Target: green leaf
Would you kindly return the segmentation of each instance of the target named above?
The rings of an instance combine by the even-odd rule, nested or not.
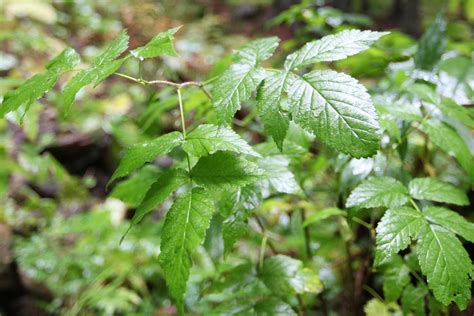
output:
[[[364,307],[364,311],[366,316],[391,316],[400,315],[400,307],[395,303],[389,303],[387,304],[379,300],[380,299],[372,298]]]
[[[401,207],[387,210],[377,226],[376,231],[376,239],[377,251],[388,257],[404,249],[410,244],[412,239],[415,238],[418,233],[427,223],[423,215],[415,209],[408,207]]]
[[[313,271],[308,268],[304,268],[302,262],[287,256],[281,255],[277,255],[269,258],[264,261],[263,266],[260,272],[260,277],[265,284],[275,295],[282,296],[298,293],[299,294],[307,292],[312,293],[319,293],[322,291],[323,287],[318,275]]]
[[[261,156],[252,149],[250,145],[231,129],[227,127],[208,124],[198,125],[198,127],[187,135],[186,139],[183,144],[182,147],[188,154],[200,157],[216,153],[218,151],[229,151],[259,157]]]
[[[220,123],[229,123],[236,112],[241,108],[241,104],[249,99],[252,92],[256,90],[258,86],[263,79],[265,74],[262,68],[258,68],[259,64],[271,56],[278,45],[278,38],[274,37],[270,37],[253,41],[238,49],[234,53],[234,57],[239,62],[234,64],[218,78],[213,88],[214,102]]]
[[[46,72],[38,74],[27,80],[15,90],[6,93],[3,101],[0,107],[0,117],[3,117],[7,113],[18,109],[23,105],[25,108],[25,113],[33,103],[47,92],[52,89],[61,74],[71,69],[79,63],[80,59],[78,54],[71,48],[67,48],[48,63]]]
[[[250,42],[245,45],[234,51],[233,56],[238,62],[248,64],[253,66],[257,65],[271,57],[278,46],[279,42],[279,38],[275,37],[268,37],[266,38],[258,39]]]
[[[303,228],[311,224],[328,218],[332,216],[345,216],[346,212],[338,208],[327,208],[322,210],[321,210],[314,213],[307,217],[303,224]]]
[[[457,213],[451,210],[441,207],[432,207],[426,207],[422,210],[426,218],[426,219],[432,223],[442,226],[448,229],[454,233],[459,235],[469,241],[474,243],[474,223],[467,221],[464,217]]]
[[[344,74],[326,70],[324,71],[314,71],[301,76],[293,75],[287,91],[289,98],[293,119],[304,128],[311,130],[325,143],[344,153],[346,153],[358,158],[374,155],[378,149],[380,134],[380,130],[376,113],[366,89],[353,78]]]
[[[157,167],[150,165],[141,169],[135,174],[128,179],[118,184],[114,187],[112,192],[110,193],[110,197],[116,198],[121,200],[131,207],[137,207],[142,201],[151,185],[155,182],[159,172]]]
[[[151,141],[147,141],[139,144],[132,145],[127,151],[120,162],[120,163],[109,181],[109,185],[116,179],[127,175],[134,170],[140,167],[144,164],[153,160],[159,156],[167,154],[182,143],[183,138],[181,133],[176,131],[161,136]]]
[[[404,264],[403,260],[399,255],[395,255],[390,258],[388,262],[382,266],[383,276],[383,290],[385,299],[390,302],[393,302],[399,299],[402,294],[403,290],[410,282],[410,270],[408,266]]]
[[[233,64],[230,68],[223,73],[216,81],[212,91],[213,92],[214,102],[219,120],[223,123],[229,123],[236,112],[241,108],[241,104],[249,99],[252,93],[257,87],[263,78],[264,74],[262,70],[251,65],[245,64]]]
[[[446,22],[441,14],[438,15],[433,23],[423,35],[420,40],[418,46],[418,50],[415,56],[415,66],[420,69],[427,70],[431,70],[434,66],[440,59],[445,50],[446,42],[446,38],[445,34],[446,30]]]
[[[148,58],[151,58],[164,55],[172,56],[176,56],[177,54],[173,44],[173,36],[181,27],[181,26],[174,28],[159,33],[155,36],[146,45],[137,48],[131,51],[131,55],[141,60]]]
[[[274,140],[280,150],[283,150],[283,142],[289,127],[289,118],[287,114],[281,110],[281,106],[284,92],[287,88],[286,86],[289,73],[287,72],[273,74],[265,78],[257,91],[257,108],[259,116],[264,126],[265,130]]]
[[[225,152],[217,152],[215,154],[201,158],[191,171],[191,177],[197,184],[215,191],[236,189],[241,186],[244,186],[263,178],[264,173],[257,165],[244,159]]]
[[[102,81],[116,71],[127,58],[116,60],[114,59],[120,56],[128,47],[129,37],[125,30],[124,30],[106,47],[102,53],[93,60],[93,68],[82,70],[69,80],[65,86],[61,95],[65,115],[69,112],[70,107],[74,101],[75,97],[79,90],[85,86],[94,82],[96,86]]]
[[[166,281],[172,295],[176,299],[181,315],[184,311],[183,302],[190,270],[192,265],[192,254],[198,245],[202,244],[205,238],[206,231],[209,227],[211,218],[214,211],[214,205],[211,197],[203,188],[196,188],[182,196],[178,197],[167,214],[161,238],[161,252],[159,256],[159,260],[160,264],[163,269]]]
[[[433,178],[417,178],[410,181],[409,185],[409,189],[410,195],[414,198],[421,200],[428,200],[458,205],[469,205],[469,200],[466,193],[449,183],[443,182]]]
[[[367,208],[376,207],[383,207],[392,208],[405,205],[409,200],[408,191],[404,185],[395,179],[388,177],[372,177],[365,180],[354,189],[349,196],[346,202],[346,207],[351,207],[358,206]]]
[[[449,117],[457,120],[461,122],[471,128],[474,128],[474,114],[465,107],[459,105],[451,99],[445,98],[438,104],[435,105],[440,108],[443,113]]]
[[[269,156],[262,159],[258,160],[257,164],[267,175],[266,179],[260,181],[266,189],[282,193],[295,194],[302,191],[289,167],[290,160],[286,156],[280,155],[272,155],[274,156]]]
[[[180,169],[171,169],[162,173],[151,186],[146,192],[146,194],[141,203],[137,208],[134,215],[132,219],[132,225],[138,224],[141,220],[157,206],[163,202],[170,194],[178,189],[182,185],[187,181],[189,181],[189,178],[186,172]]]
[[[254,308],[255,316],[271,316],[276,315],[295,316],[299,315],[291,308],[291,306],[286,303],[275,298],[270,298],[258,301]]]
[[[224,195],[221,200],[227,199],[226,207],[230,210],[222,210],[221,214],[230,213],[223,222],[222,231],[224,243],[224,256],[228,255],[236,241],[237,241],[248,232],[249,227],[246,222],[252,210],[256,208],[261,201],[262,197],[258,189],[255,185],[250,184],[244,187],[240,188],[233,192],[224,192]]]
[[[421,284],[415,287],[410,283],[405,289],[401,298],[402,308],[405,315],[409,315],[422,316],[426,315],[425,312],[425,298],[428,293],[428,290],[425,285]]]
[[[461,310],[465,309],[471,297],[470,289],[471,283],[470,276],[473,272],[473,266],[468,254],[454,234],[443,228],[437,225],[425,225],[425,229],[421,232],[417,249],[418,258],[422,272],[427,276],[428,286],[433,292],[436,299],[445,305],[455,301]]]
[[[345,30],[333,35],[326,36],[321,39],[305,44],[302,48],[288,56],[285,62],[285,69],[294,69],[318,62],[325,61],[333,61],[340,60],[358,53],[367,49],[377,40],[389,32],[378,32],[354,30]]]
[[[422,125],[422,130],[430,136],[431,141],[449,155],[454,156],[462,167],[470,177],[473,182],[474,180],[474,158],[465,142],[454,129],[442,122],[434,119],[426,120]]]

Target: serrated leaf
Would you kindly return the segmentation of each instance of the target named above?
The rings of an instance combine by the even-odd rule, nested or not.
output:
[[[238,62],[245,63],[253,66],[257,65],[271,57],[278,46],[279,42],[279,38],[275,37],[268,37],[266,38],[258,39],[250,42],[240,48],[235,50],[233,54],[235,58]]]
[[[280,73],[272,74],[264,79],[257,92],[257,108],[259,116],[264,126],[265,130],[273,139],[281,152],[283,149],[283,142],[286,136],[289,126],[289,115],[282,111],[281,106],[284,90],[285,92],[289,72],[282,72]]]
[[[214,103],[220,123],[229,123],[236,112],[241,108],[241,104],[249,99],[252,93],[257,87],[263,78],[263,71],[252,65],[244,64],[233,64],[230,68],[223,73],[217,80],[212,90],[214,99]]]
[[[439,61],[445,49],[446,43],[446,38],[445,34],[446,30],[446,22],[442,15],[438,15],[435,20],[425,33],[421,38],[418,45],[418,50],[415,56],[415,66],[420,69],[427,70],[431,70],[435,64]]]
[[[383,276],[383,290],[385,299],[389,302],[393,302],[397,300],[402,294],[403,290],[410,282],[410,270],[408,266],[404,264],[403,260],[400,256],[394,255],[389,260],[389,261],[382,266]]]
[[[338,208],[327,208],[316,212],[307,217],[303,224],[303,228],[311,224],[328,218],[332,216],[344,216],[348,213]]]
[[[415,287],[410,283],[405,289],[401,298],[402,308],[405,315],[423,316],[427,314],[425,314],[425,298],[428,293],[428,290],[425,285],[421,284]]]
[[[252,149],[252,147],[235,132],[231,129],[227,127],[208,124],[198,125],[198,127],[188,134],[182,146],[183,149],[189,154],[199,157],[205,156],[216,153],[218,151],[231,151],[237,153],[260,157],[260,155]]]
[[[138,206],[132,219],[132,225],[138,224],[141,220],[157,206],[163,202],[170,194],[178,189],[182,185],[187,181],[189,181],[189,178],[186,172],[180,169],[172,169],[162,173],[154,182],[146,193],[140,205]]]
[[[153,140],[133,145],[129,148],[121,160],[117,168],[109,181],[109,184],[119,178],[127,175],[134,170],[140,167],[144,164],[153,160],[157,157],[168,153],[183,142],[183,138],[181,132],[172,132],[161,136]]]
[[[290,194],[295,194],[302,191],[289,167],[290,160],[286,157],[282,155],[272,155],[274,156],[269,156],[262,159],[258,160],[257,164],[267,175],[266,179],[259,181],[267,190]]]
[[[93,60],[93,68],[82,70],[72,77],[65,86],[61,95],[65,114],[68,113],[71,105],[74,101],[75,97],[79,90],[85,86],[94,82],[96,86],[102,81],[118,69],[127,58],[116,60],[114,59],[120,56],[128,47],[129,37],[125,30],[124,30],[106,47],[102,53]]]
[[[449,183],[443,182],[433,178],[417,178],[410,181],[409,186],[409,192],[412,197],[417,199],[424,200],[428,200],[458,205],[469,205],[469,200],[465,192],[459,189],[453,185]]]
[[[201,158],[191,171],[191,177],[197,184],[215,191],[236,189],[236,188],[247,185],[260,179],[264,176],[264,172],[255,164],[244,159],[225,152],[217,152],[215,154]]]
[[[383,207],[392,208],[405,205],[409,200],[408,190],[406,188],[403,184],[395,179],[388,177],[372,177],[365,180],[354,189],[349,196],[346,202],[346,207],[351,207],[358,206],[367,208],[374,207]]]
[[[470,177],[473,182],[474,180],[474,158],[466,144],[456,131],[444,123],[434,119],[430,119],[422,123],[422,130],[430,136],[430,140],[437,146],[439,147],[450,156],[454,156],[462,167]]]
[[[374,155],[378,149],[380,134],[380,130],[376,113],[366,89],[353,78],[345,74],[326,70],[324,71],[314,71],[301,76],[293,76],[287,90],[289,97],[292,114],[294,121],[303,127],[314,132],[318,138],[325,143],[344,153],[346,153],[358,158]]]
[[[290,295],[298,292],[299,294],[307,292],[312,293],[318,293],[322,291],[323,287],[318,275],[312,270],[303,267],[303,263],[300,261],[284,255],[277,255],[269,258],[264,261],[263,266],[260,272],[260,277],[267,287],[276,295],[281,296]]]
[[[377,251],[388,257],[399,252],[407,247],[420,231],[427,223],[423,215],[415,209],[408,207],[401,207],[387,210],[377,226],[376,231],[376,239]]]
[[[299,315],[291,308],[291,306],[286,303],[275,298],[269,298],[267,299],[261,300],[255,305],[254,310],[256,316],[272,316],[276,315],[295,316]]]
[[[437,225],[426,225],[420,236],[417,249],[418,258],[423,274],[427,276],[428,286],[433,292],[436,299],[445,305],[455,301],[461,310],[466,308],[467,304],[471,297],[470,289],[471,283],[470,276],[473,272],[473,266],[468,254],[458,239],[449,231]]]
[[[288,56],[285,62],[285,69],[294,69],[318,62],[325,61],[333,61],[340,60],[358,53],[367,49],[377,40],[389,32],[380,32],[353,30],[345,30],[333,35],[326,36],[318,40],[305,44],[302,48]]]
[[[209,227],[211,218],[214,211],[214,205],[211,197],[203,188],[196,188],[182,196],[178,197],[167,214],[161,238],[161,252],[159,256],[159,260],[160,264],[163,269],[166,281],[172,295],[176,299],[180,315],[184,313],[183,301],[190,270],[192,265],[192,254],[198,245],[202,244],[205,238],[207,228]]]
[[[155,182],[159,174],[159,171],[157,167],[149,165],[144,167],[135,174],[128,179],[120,183],[115,186],[110,194],[110,197],[116,198],[121,200],[131,207],[137,207],[142,201],[151,185]]]
[[[224,192],[222,199],[227,199],[226,208],[231,208],[228,210],[221,210],[222,215],[229,214],[222,224],[222,231],[224,243],[224,256],[228,255],[236,241],[237,241],[248,232],[249,227],[246,221],[250,214],[250,211],[257,207],[260,202],[262,197],[258,189],[255,185],[251,184],[238,189],[234,192]]]
[[[474,243],[474,223],[467,221],[464,217],[457,213],[453,211],[446,208],[440,207],[426,207],[423,209],[423,213],[428,221],[435,224],[442,226],[448,229],[454,233],[459,235],[469,241]]]
[[[0,107],[0,117],[3,117],[7,113],[16,110],[22,106],[25,106],[25,113],[33,103],[47,92],[53,88],[60,75],[64,72],[70,70],[79,63],[80,59],[78,54],[71,48],[67,48],[48,63],[46,72],[38,74],[27,80],[15,90],[6,93],[3,101]]]
[[[180,25],[179,27],[173,28],[163,32],[159,33],[155,36],[145,45],[137,48],[131,51],[132,56],[142,60],[147,58],[151,58],[164,55],[172,56],[176,56],[177,54],[173,44],[173,36],[181,27]]]

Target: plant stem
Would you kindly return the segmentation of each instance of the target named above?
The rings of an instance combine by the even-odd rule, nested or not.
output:
[[[307,225],[303,228],[304,234],[305,246],[307,259],[310,260],[312,259],[312,254],[310,240],[310,230],[309,225]],[[303,208],[301,208],[301,218],[303,223],[305,222],[306,218],[305,209]]]
[[[414,207],[417,211],[421,213],[421,211],[414,200],[410,198],[410,202]]]
[[[267,245],[268,236],[264,233],[261,243],[259,255],[259,270],[261,270],[263,266],[264,257],[265,253],[266,243]]]
[[[186,139],[187,135],[186,132],[186,128],[184,116],[184,110],[181,92],[180,88],[178,88],[177,91],[179,106],[181,122],[183,138]],[[186,152],[186,156],[188,168],[189,173],[191,170],[191,166],[189,156]]]

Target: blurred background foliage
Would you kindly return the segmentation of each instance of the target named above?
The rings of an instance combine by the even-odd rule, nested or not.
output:
[[[307,197],[270,196],[254,212],[265,221],[280,254],[314,254],[310,266],[318,271],[325,288],[323,296],[302,298],[311,306],[317,306],[326,314],[338,314],[347,307],[347,283],[352,279],[356,287],[348,291],[361,291],[356,314],[373,295],[373,290],[360,288],[365,281],[380,289],[380,280],[363,272],[376,214],[360,213],[356,216],[334,209],[320,218],[311,217],[316,211],[342,205],[343,199],[354,186],[369,174],[397,174],[398,178],[434,173],[468,190],[470,179],[446,152],[434,150],[427,154],[421,133],[411,139],[411,147],[404,137],[408,125],[393,124],[396,119],[422,120],[416,109],[397,112],[391,104],[400,104],[401,109],[415,102],[421,90],[406,96],[407,69],[412,67],[417,40],[441,11],[447,18],[446,49],[437,77],[427,89],[452,98],[459,104],[472,106],[474,0],[468,0],[228,0],[77,0],[73,1],[21,0],[0,0],[0,96],[43,68],[47,60],[69,45],[90,59],[123,28],[128,29],[132,48],[142,45],[158,32],[184,24],[176,39],[179,56],[145,61],[140,70],[136,63],[125,63],[123,72],[150,79],[189,80],[208,80],[221,73],[230,63],[229,52],[250,39],[267,35],[277,35],[283,40],[282,53],[289,52],[310,40],[348,28],[392,31],[366,52],[331,65],[356,77],[370,88],[386,134],[385,147],[373,158],[351,159],[315,142],[312,136],[293,125],[289,131],[285,153]],[[0,123],[0,315],[171,315],[176,312],[165,286],[157,259],[164,206],[132,231],[120,246],[118,241],[128,227],[130,217],[156,175],[177,157],[161,158],[106,192],[105,186],[124,150],[130,145],[179,128],[179,116],[173,91],[166,88],[153,90],[128,83],[115,76],[98,87],[81,92],[67,117],[63,115],[57,91],[52,91],[25,115],[13,113]],[[248,236],[237,244],[238,250],[223,261],[222,218],[217,215],[213,220],[207,239],[196,256],[187,297],[187,305],[197,315],[209,315],[216,307],[236,298],[239,291],[252,285],[237,277],[253,273],[249,262],[256,262],[261,238],[258,222],[251,220]],[[237,113],[233,126],[262,152],[279,154],[272,142],[266,142],[252,104]],[[187,89],[183,95],[189,125],[216,121],[212,106],[201,90]],[[396,312],[400,307],[371,301],[366,307],[366,313]],[[310,219],[312,230],[310,249],[305,249],[302,208]],[[402,160],[390,155],[391,143],[397,144]],[[465,139],[471,150],[474,146],[469,129],[464,129]],[[354,262],[350,268],[354,275],[347,275],[347,261]],[[278,56],[271,61],[276,65],[282,61]]]

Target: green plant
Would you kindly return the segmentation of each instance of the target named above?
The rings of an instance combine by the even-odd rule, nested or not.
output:
[[[428,138],[443,151],[455,157],[472,182],[472,155],[462,135],[470,135],[463,124],[472,127],[472,113],[446,96],[457,97],[460,93],[447,91],[438,96],[432,86],[442,89],[442,83],[425,84],[424,78],[437,71],[458,74],[458,62],[440,61],[445,46],[443,21],[440,17],[421,41],[414,62],[406,72],[394,72],[376,88],[376,108],[365,88],[355,79],[345,74],[326,69],[320,62],[339,61],[365,50],[387,32],[348,30],[310,42],[287,56],[281,70],[264,66],[279,46],[279,38],[271,37],[255,40],[234,51],[232,63],[223,73],[204,82],[191,81],[145,80],[140,72],[137,78],[118,72],[127,60],[136,59],[141,66],[145,59],[166,55],[176,56],[172,38],[179,27],[158,34],[147,44],[126,53],[129,38],[125,30],[95,58],[88,69],[76,69],[81,60],[74,50],[68,48],[46,65],[46,71],[33,77],[5,95],[0,110],[1,115],[14,111],[25,114],[36,100],[52,89],[63,74],[78,71],[64,86],[59,96],[63,114],[67,114],[79,90],[89,84],[98,85],[112,74],[144,86],[165,86],[177,92],[170,103],[178,105],[181,129],[129,147],[108,183],[132,175],[115,187],[111,194],[136,208],[129,230],[165,201],[173,200],[163,224],[159,261],[170,292],[180,313],[184,315],[185,307],[196,313],[292,315],[305,310],[305,293],[321,294],[324,287],[313,266],[310,228],[330,218],[337,218],[333,225],[320,229],[337,230],[336,247],[345,247],[350,274],[355,242],[354,223],[367,227],[372,234],[376,211],[372,212],[370,224],[363,219],[366,208],[388,209],[377,226],[375,264],[383,276],[383,288],[388,304],[373,300],[366,305],[366,311],[400,310],[396,302],[400,297],[403,311],[421,313],[425,308],[416,298],[428,296],[431,310],[440,309],[438,301],[445,305],[455,302],[464,309],[470,297],[472,262],[455,233],[472,242],[472,223],[449,209],[431,205],[421,207],[414,200],[426,200],[463,206],[470,203],[463,191],[435,178],[430,163],[422,160],[422,166],[431,177],[419,176],[412,170],[405,170],[404,164],[408,155],[414,155],[410,146],[411,133],[421,131],[425,141],[420,160],[428,156]],[[229,258],[237,241],[244,236],[254,237],[249,228],[252,216],[259,228],[257,265],[249,259],[220,262],[211,272],[201,271],[198,281],[190,279],[195,254],[203,243],[212,243],[216,229],[222,233],[224,257]],[[306,157],[315,135],[330,154],[333,148],[342,154],[330,159],[340,177],[334,190],[339,208],[330,208],[315,212],[306,218],[309,200],[314,199],[312,188],[308,189],[312,170],[325,169],[325,151],[313,159]],[[253,209],[272,210],[273,203],[282,208],[297,209],[291,220],[304,237],[306,262],[292,258],[275,247],[273,233],[267,229]],[[251,105],[263,126],[264,134],[273,140],[252,146],[229,126],[244,103]],[[183,94],[189,88],[196,88],[213,103],[216,118],[188,128]],[[172,167],[161,172],[143,166],[164,155],[172,155],[177,158]],[[354,165],[384,160],[384,168],[354,173]],[[403,103],[407,94],[411,100],[421,101],[426,111],[411,106],[390,107],[385,100]],[[472,98],[472,89],[458,77],[454,90],[462,90],[462,98]],[[431,114],[431,106],[438,107],[456,129]],[[411,253],[402,258],[397,253],[408,248],[413,240],[420,268]],[[356,187],[346,200],[347,213],[343,209],[343,201],[349,191],[372,172],[377,173]],[[411,284],[410,273],[417,278],[417,287]],[[388,163],[396,154],[400,165]],[[427,287],[420,274],[427,276]],[[326,304],[322,296],[318,305]],[[186,290],[191,293],[186,302]],[[267,249],[273,253],[266,258]]]

